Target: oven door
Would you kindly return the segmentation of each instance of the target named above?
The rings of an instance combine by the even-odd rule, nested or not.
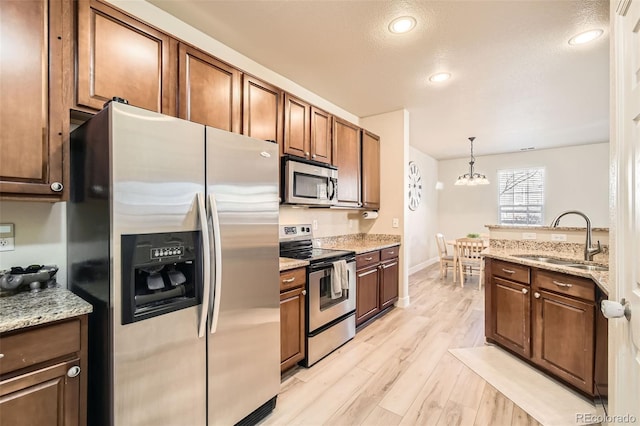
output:
[[[355,310],[356,302],[356,285],[355,260],[351,260],[347,262],[347,270],[348,290],[343,290],[341,297],[335,298],[331,298],[332,275],[332,266],[331,262],[324,263],[319,267],[309,266],[308,287],[308,304],[309,326],[308,332],[312,332],[317,329]]]

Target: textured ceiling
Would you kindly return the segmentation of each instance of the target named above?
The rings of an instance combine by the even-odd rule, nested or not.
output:
[[[475,155],[511,152],[530,147],[538,149],[609,141],[609,66],[608,1],[518,1],[427,1],[405,0],[382,1],[262,0],[148,0],[153,4],[206,33],[228,46],[361,118],[406,107],[410,114],[411,145],[438,159],[467,156],[469,149],[468,136],[476,136]],[[417,27],[407,35],[392,34],[386,29],[392,18],[412,14],[417,20]],[[567,42],[572,35],[593,28],[605,29],[604,36],[588,45],[570,46]],[[428,81],[428,76],[441,71],[452,72],[452,79],[437,85]]]

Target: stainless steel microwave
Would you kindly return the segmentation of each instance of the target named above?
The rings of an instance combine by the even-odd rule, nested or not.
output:
[[[323,206],[329,206],[337,204],[338,172],[337,167],[289,156],[283,156],[283,203],[288,204]]]

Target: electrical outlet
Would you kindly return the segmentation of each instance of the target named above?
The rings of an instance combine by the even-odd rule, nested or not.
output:
[[[551,234],[551,240],[554,241],[560,242],[561,241],[567,241],[567,235],[565,234]]]
[[[315,218],[314,220],[313,218],[312,225],[313,230],[318,230],[318,222]]]
[[[536,233],[522,233],[522,239],[525,240],[535,240],[537,237]]]
[[[15,250],[15,241],[14,224],[0,224],[0,252],[11,251]]]
[[[398,228],[399,226],[399,219],[397,218],[393,218],[392,221],[392,227],[394,228]]]

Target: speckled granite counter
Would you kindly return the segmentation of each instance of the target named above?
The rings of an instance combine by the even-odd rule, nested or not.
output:
[[[590,271],[574,268],[567,266],[547,263],[516,257],[516,255],[534,255],[554,258],[560,258],[576,260],[576,263],[586,263],[578,258],[554,251],[534,250],[524,250],[490,247],[482,252],[487,257],[493,258],[510,262],[573,275],[582,277],[591,278],[607,296],[609,293],[609,271]]]
[[[0,332],[6,332],[31,326],[43,324],[80,315],[91,313],[93,309],[91,305],[67,289],[59,287],[45,289],[36,293],[24,292],[14,295],[0,298]]]
[[[294,259],[281,257],[279,259],[279,268],[280,272],[288,270],[306,266],[309,265],[309,262],[305,260]]]
[[[348,235],[320,238],[321,248],[347,250],[351,250],[359,254],[400,245],[402,238],[398,235],[374,234],[353,234]]]

